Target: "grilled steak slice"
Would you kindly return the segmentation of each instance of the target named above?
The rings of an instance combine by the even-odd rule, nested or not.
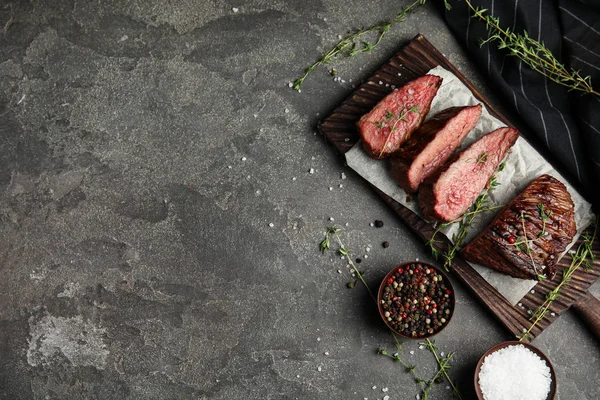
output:
[[[504,127],[487,134],[480,138],[457,156],[443,166],[440,171],[422,184],[419,193],[419,200],[424,216],[430,220],[452,221],[463,215],[475,201],[488,182],[501,161],[519,136],[517,129]]]
[[[526,189],[507,205],[483,231],[463,249],[462,255],[468,261],[489,267],[518,278],[529,279],[539,279],[541,274],[551,278],[555,275],[555,266],[560,255],[571,242],[576,232],[573,201],[564,184],[549,175],[542,175],[529,184]]]
[[[453,107],[443,110],[424,123],[391,158],[391,171],[394,178],[405,191],[411,193],[416,192],[423,181],[438,170],[450,156],[476,124],[481,113],[482,106],[480,104],[475,106]]]
[[[433,99],[442,81],[441,77],[430,75],[426,75],[409,82],[399,89],[393,91],[379,102],[370,112],[366,114],[357,122],[357,126],[363,140],[363,146],[370,156],[377,159],[385,158],[398,149],[421,123],[429,111]]]

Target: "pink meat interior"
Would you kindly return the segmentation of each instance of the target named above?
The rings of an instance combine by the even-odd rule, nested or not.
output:
[[[464,109],[447,123],[446,125],[427,146],[426,150],[422,151],[414,160],[408,172],[409,182],[421,182],[426,178],[439,169],[461,143],[464,138],[473,128],[477,122],[481,111],[481,107],[470,107]]]
[[[514,137],[519,134],[514,128],[500,128],[484,136],[478,140],[462,153],[440,177],[434,186],[434,195],[436,199],[435,211],[439,215],[443,215],[447,221],[456,219],[463,215],[474,202],[486,185],[491,176],[512,144]]]
[[[374,109],[363,117],[359,122],[359,126],[364,129],[363,138],[372,149],[377,149],[382,153],[390,153],[396,150],[408,137],[407,133],[411,132],[418,127],[425,115],[421,114],[429,112],[429,106],[437,92],[439,77],[431,75],[425,75],[392,92],[376,105]],[[417,110],[411,111],[415,106]]]

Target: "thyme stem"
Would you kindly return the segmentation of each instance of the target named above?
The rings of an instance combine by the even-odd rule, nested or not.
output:
[[[366,28],[357,30],[344,38],[339,40],[337,44],[328,50],[321,58],[305,69],[304,75],[294,81],[292,87],[296,90],[300,90],[303,82],[314,69],[322,65],[330,63],[337,57],[341,55],[352,57],[360,53],[369,52],[380,44],[383,38],[393,25],[403,22],[408,14],[426,3],[426,0],[415,0],[413,3],[403,8],[392,20]],[[378,32],[378,37],[374,43],[370,43],[365,41],[357,49],[357,40],[363,36],[372,32]]]
[[[598,216],[594,223],[594,229],[592,235],[584,235],[584,241],[578,247],[576,251],[572,256],[572,260],[568,268],[564,268],[562,280],[556,287],[556,288],[547,294],[544,302],[533,314],[531,318],[532,322],[531,326],[522,334],[517,336],[520,341],[531,338],[530,337],[531,332],[534,328],[546,315],[551,305],[558,297],[563,286],[570,281],[572,276],[580,266],[589,267],[588,257],[593,261],[595,257],[592,246],[597,234],[599,221]]]
[[[498,41],[498,49],[507,49],[510,55],[516,56],[533,70],[541,74],[552,81],[566,87],[570,90],[576,90],[595,95],[600,97],[600,93],[594,90],[591,84],[591,76],[582,77],[579,71],[572,69],[568,69],[556,59],[550,50],[543,44],[528,36],[525,30],[522,35],[511,32],[509,28],[503,28],[500,26],[499,19],[486,14],[487,9],[481,9],[472,5],[470,0],[464,0],[473,13],[473,17],[485,22],[487,28],[491,30],[492,34],[486,40],[481,40],[480,45],[482,46],[493,41]],[[449,8],[448,0],[444,0],[447,8]]]

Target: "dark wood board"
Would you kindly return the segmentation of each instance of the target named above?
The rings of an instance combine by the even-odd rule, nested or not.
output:
[[[419,34],[361,85],[326,118],[319,126],[321,132],[340,154],[345,154],[359,139],[356,123],[360,117],[372,109],[376,103],[393,90],[392,86],[399,87],[439,65],[452,72],[460,79],[487,108],[490,113],[508,125],[512,126],[508,118],[500,113],[425,37]],[[565,255],[557,266],[559,272],[553,280],[539,282],[520,302],[522,306],[514,306],[486,281],[466,262],[459,257],[454,258],[452,271],[494,315],[513,336],[518,336],[531,326],[529,310],[535,311],[545,301],[546,295],[560,283],[563,269],[568,267],[571,261],[570,255]],[[586,272],[581,268],[574,274],[571,281],[562,287],[560,296],[553,302],[547,314],[531,331],[530,340],[534,339],[568,308],[579,302],[578,307],[585,309],[587,302],[580,300],[589,299],[587,290],[600,276],[600,241],[596,240],[594,244],[594,251],[597,256],[590,271]],[[432,225],[373,186],[373,188],[395,212],[425,243],[430,239],[435,230]],[[443,251],[451,242],[438,232],[435,240],[442,239],[438,250]],[[581,238],[574,248],[582,242]]]

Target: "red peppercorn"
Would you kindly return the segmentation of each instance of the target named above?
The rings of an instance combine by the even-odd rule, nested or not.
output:
[[[389,283],[387,284],[391,284],[395,281],[394,280],[393,278],[389,278],[387,282]]]
[[[402,274],[404,272],[402,268],[399,268],[398,271],[398,273]]]
[[[451,290],[447,289],[445,291],[446,294],[450,295],[452,293]]]
[[[510,244],[514,244],[515,242],[516,241],[514,236],[510,236],[508,240]]]
[[[427,310],[427,314],[431,315],[433,313],[432,309],[428,309],[430,310]]]

